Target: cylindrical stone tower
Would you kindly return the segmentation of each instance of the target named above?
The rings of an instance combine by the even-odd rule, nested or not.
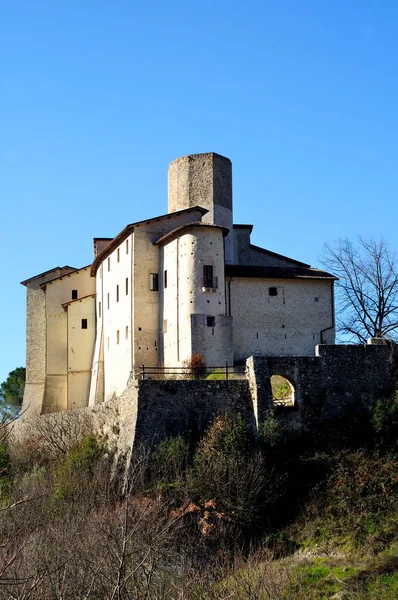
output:
[[[190,207],[199,206],[209,211],[203,218],[203,222],[219,225],[228,228],[230,232],[225,239],[225,263],[233,264],[233,237],[232,226],[233,222],[232,199],[232,164],[229,159],[215,153],[205,153],[185,156],[175,160],[169,165],[168,176],[168,212],[170,213]]]

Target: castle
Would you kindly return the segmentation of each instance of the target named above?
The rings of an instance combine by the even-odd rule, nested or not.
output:
[[[93,406],[122,395],[141,365],[179,366],[194,353],[202,354],[207,365],[215,366],[243,362],[251,355],[314,357],[317,344],[333,344],[335,339],[333,290],[335,277],[301,262],[250,244],[251,225],[233,223],[232,198],[232,166],[230,160],[215,153],[205,153],[178,158],[170,164],[168,176],[168,213],[127,225],[115,238],[94,238],[94,262],[81,268],[57,267],[21,282],[27,289],[27,375],[23,408],[40,414]]]

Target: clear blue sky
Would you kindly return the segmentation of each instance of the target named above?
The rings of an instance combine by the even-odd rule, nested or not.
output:
[[[116,235],[127,223],[167,212],[167,165],[177,156],[215,150],[233,161],[235,222],[255,224],[251,242],[317,266],[323,242],[346,236],[381,234],[397,249],[398,37],[398,2],[383,0],[288,0],[282,1],[180,0],[141,2],[130,0],[71,0],[67,2],[16,0],[0,3],[0,173],[1,217],[0,382],[13,368],[25,364],[25,290],[18,282],[58,265],[84,266],[92,261],[92,237]]]

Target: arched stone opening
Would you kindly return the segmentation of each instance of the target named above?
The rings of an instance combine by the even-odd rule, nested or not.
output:
[[[285,375],[277,373],[271,376],[271,380],[272,396],[274,406],[281,407],[295,407],[295,390],[293,384]]]

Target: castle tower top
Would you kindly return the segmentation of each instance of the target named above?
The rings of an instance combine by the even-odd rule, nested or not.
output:
[[[194,154],[175,159],[169,166],[168,177],[168,213],[195,206],[206,208],[209,212],[202,220],[228,227],[233,223],[218,222],[220,216],[218,208],[223,208],[230,212],[232,218],[232,165],[230,160],[218,154],[212,153]]]

